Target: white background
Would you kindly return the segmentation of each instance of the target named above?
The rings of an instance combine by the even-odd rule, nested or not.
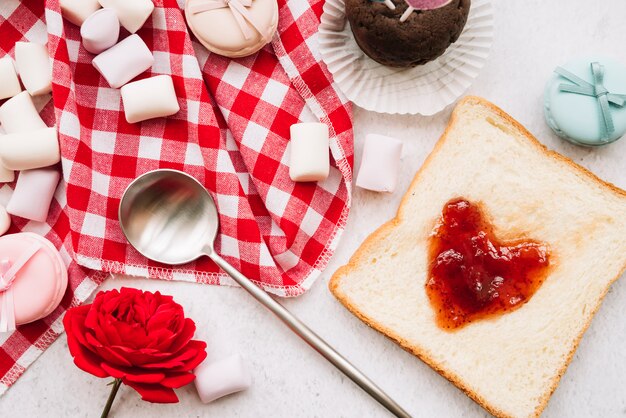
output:
[[[154,405],[142,402],[133,390],[122,387],[112,411],[114,417],[198,416],[227,417],[386,417],[386,412],[310,349],[240,289],[129,279],[108,280],[103,288],[133,286],[172,294],[198,325],[198,338],[208,341],[209,356],[218,359],[234,351],[245,355],[253,375],[253,386],[248,391],[205,405],[200,402],[192,385],[177,391],[181,402],[173,405]],[[469,93],[482,96],[496,103],[520,121],[543,142],[622,188],[626,188],[626,138],[602,149],[584,149],[565,143],[550,132],[544,122],[542,112],[542,90],[553,68],[576,56],[588,54],[607,54],[626,62],[626,1],[552,0],[495,0],[496,34],[490,58]],[[391,196],[356,190],[348,227],[337,252],[328,268],[307,294],[285,304],[370,376],[417,417],[480,417],[489,415],[453,386],[424,364],[360,322],[335,301],[327,288],[329,277],[340,265],[344,264],[366,235],[394,214],[401,196],[444,128],[450,113],[448,109],[434,117],[378,115],[355,108],[356,164],[358,168],[362,141],[366,133],[384,133],[405,141],[400,188]],[[611,289],[544,413],[544,417],[626,417],[626,281],[620,280]],[[23,376],[0,400],[0,417],[72,416],[98,416],[108,394],[107,380],[96,378],[74,367],[67,349],[66,339],[63,335],[26,372]]]

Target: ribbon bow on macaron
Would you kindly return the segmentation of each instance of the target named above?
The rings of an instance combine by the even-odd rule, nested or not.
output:
[[[16,330],[15,311],[12,286],[16,278],[17,274],[38,251],[42,246],[38,243],[34,243],[18,257],[12,265],[9,261],[5,259],[0,261],[0,332],[10,332]]]
[[[250,27],[251,26],[260,34],[265,42],[269,42],[270,33],[267,28],[263,28],[256,23],[247,8],[252,6],[252,0],[199,0],[190,5],[190,10],[192,14],[197,14],[205,12],[228,7],[231,11],[246,40],[250,39],[253,36],[253,32]]]
[[[555,69],[555,73],[575,84],[559,84],[559,90],[561,91],[589,96],[596,98],[600,108],[602,117],[602,140],[607,142],[611,134],[615,133],[615,128],[610,108],[610,103],[621,108],[626,104],[626,94],[619,94],[609,93],[603,84],[604,80],[604,66],[597,62],[592,62],[590,66],[593,79],[593,85],[560,66]]]

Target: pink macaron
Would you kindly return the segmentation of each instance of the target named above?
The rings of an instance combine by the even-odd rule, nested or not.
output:
[[[6,314],[7,295],[8,291],[12,292],[14,319],[15,325],[20,325],[36,321],[45,317],[52,313],[60,303],[65,293],[68,283],[67,269],[58,251],[50,241],[34,233],[17,233],[0,237],[0,267],[3,275],[15,264],[25,260],[23,265],[19,268],[7,289],[0,293],[0,305],[0,314]],[[5,315],[1,322],[5,322],[10,315]],[[8,330],[12,328],[12,323],[9,319]]]

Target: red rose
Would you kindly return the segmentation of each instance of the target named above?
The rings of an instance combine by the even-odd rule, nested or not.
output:
[[[169,296],[128,288],[97,293],[92,305],[84,305],[68,310],[63,321],[66,329],[69,349],[76,365],[83,370],[101,378],[110,376],[135,389],[146,401],[162,403],[176,403],[178,399],[173,389],[189,384],[195,377],[192,370],[206,358],[206,342],[192,340],[196,327],[194,322],[184,316],[183,308]]]

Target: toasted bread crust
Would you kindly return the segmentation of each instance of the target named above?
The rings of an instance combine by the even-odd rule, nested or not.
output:
[[[350,259],[347,264],[341,267],[334,273],[329,282],[329,289],[333,294],[347,309],[370,327],[378,331],[397,343],[405,350],[413,354],[440,374],[460,389],[468,396],[496,417],[503,418],[514,418],[505,412],[490,404],[457,375],[447,370],[439,364],[424,350],[417,346],[412,346],[409,342],[393,331],[367,318],[349,299],[339,288],[341,277],[358,266],[361,258],[382,238],[400,224],[403,217],[403,209],[411,195],[407,192],[402,199],[395,218],[384,224],[367,237]],[[474,96],[467,96],[458,103],[451,116],[446,129],[425,161],[414,177],[408,189],[412,190],[426,168],[445,142],[451,129],[457,121],[459,108],[466,104],[480,105],[487,108],[509,123],[512,129],[516,130],[528,140],[529,145],[536,147],[547,156],[565,163],[584,176],[595,182],[599,187],[607,189],[626,199],[626,192],[612,184],[601,179],[591,172],[563,155],[549,149],[538,141],[527,129],[500,108],[485,99]],[[618,275],[610,280],[603,293],[598,299],[580,333],[576,338],[565,360],[552,381],[551,385],[542,397],[532,416],[539,417],[545,408],[551,396],[570,363],[583,336],[600,306],[610,287],[626,270],[626,262]]]

